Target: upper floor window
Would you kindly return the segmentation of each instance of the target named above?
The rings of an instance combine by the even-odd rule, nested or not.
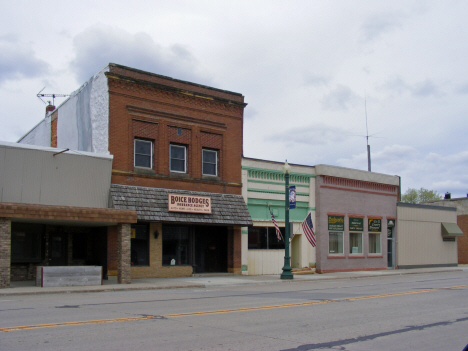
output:
[[[153,142],[147,140],[135,139],[134,150],[134,166],[136,167],[153,168]]]
[[[170,171],[174,172],[185,173],[186,173],[186,160],[187,150],[186,146],[181,145],[177,145],[171,144],[170,147]]]
[[[217,176],[218,174],[218,152],[215,150],[202,149],[202,156],[203,162],[202,169],[203,175],[208,175]]]

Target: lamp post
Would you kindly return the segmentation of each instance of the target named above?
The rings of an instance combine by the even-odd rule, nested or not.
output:
[[[291,271],[290,261],[289,244],[289,202],[289,179],[291,168],[286,161],[283,167],[283,172],[285,176],[285,238],[284,236],[285,244],[285,253],[283,271],[281,275],[281,279],[293,279],[293,275]]]

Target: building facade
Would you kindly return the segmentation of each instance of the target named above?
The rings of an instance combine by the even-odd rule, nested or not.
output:
[[[318,272],[325,272],[363,270],[379,270],[395,267],[395,240],[396,205],[399,198],[400,181],[399,177],[332,166],[322,165],[311,166],[291,165],[290,184],[296,187],[296,208],[290,210],[290,218],[292,239],[290,244],[291,256],[291,268],[296,269],[315,267]],[[271,210],[280,228],[284,231],[285,219],[285,185],[282,163],[253,159],[243,158],[243,194],[253,221],[253,227],[243,229],[242,262],[244,274],[281,274],[284,261],[284,243],[276,239],[270,212]],[[303,233],[302,223],[310,212],[316,236],[316,247],[312,246]]]
[[[240,94],[174,79],[111,63],[94,76],[20,140],[21,143],[46,144],[50,139],[50,145],[59,148],[109,154],[113,156],[110,195],[110,204],[115,208],[137,211],[138,222],[131,227],[131,274],[132,278],[189,276],[193,273],[216,272],[241,273],[241,226],[250,225],[251,220],[242,198],[241,159],[242,153],[244,97]],[[115,247],[118,235],[110,228],[107,234],[107,248]],[[117,260],[108,256],[108,274],[116,274]]]
[[[396,261],[398,268],[412,268],[433,267],[458,266],[457,249],[457,240],[464,235],[457,224],[457,219],[456,208],[421,204],[397,203],[397,241],[396,250],[397,254]]]
[[[115,257],[115,271],[120,283],[130,283],[130,262],[125,259],[125,253],[130,251],[130,226],[138,220],[135,210],[108,209],[112,156],[60,150],[49,147],[33,147],[12,143],[0,143],[0,288],[8,287],[11,281],[36,279],[36,266],[70,266],[97,265],[103,267],[103,280],[107,275],[107,257]],[[116,241],[113,247],[107,248],[107,234],[109,230],[116,233]]]
[[[456,208],[457,220],[457,224],[462,231],[463,235],[456,238],[457,242],[458,252],[458,264],[468,264],[468,197],[458,198],[451,198],[451,194],[446,194],[445,199],[441,200],[427,202],[426,204],[437,206],[453,207]]]

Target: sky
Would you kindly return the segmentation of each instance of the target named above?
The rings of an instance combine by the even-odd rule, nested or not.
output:
[[[48,94],[70,94],[110,62],[242,94],[247,104],[244,114],[244,157],[307,165],[326,164],[368,171],[367,142],[370,146],[372,172],[401,176],[402,194],[409,188],[436,190],[441,196],[450,191],[452,198],[468,196],[468,25],[466,20],[468,1],[414,1],[408,0],[382,1],[228,0],[180,0],[87,1],[27,1],[3,2],[0,17],[0,141],[15,142],[44,118],[45,105],[36,95],[40,92]],[[56,107],[64,98],[56,98]]]

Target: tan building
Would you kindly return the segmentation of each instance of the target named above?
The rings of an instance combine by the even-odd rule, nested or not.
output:
[[[440,200],[427,202],[427,204],[432,205],[439,206],[452,207],[456,208],[457,219],[457,223],[459,227],[463,232],[463,236],[457,237],[458,257],[458,264],[468,264],[468,197],[458,198],[451,198],[451,194],[447,193],[444,200]]]
[[[461,237],[463,234],[457,224],[457,217],[456,208],[439,206],[414,204],[402,203],[398,203],[397,208],[396,241],[396,266],[399,268],[410,268],[431,267],[458,266],[457,245],[457,238]]]

